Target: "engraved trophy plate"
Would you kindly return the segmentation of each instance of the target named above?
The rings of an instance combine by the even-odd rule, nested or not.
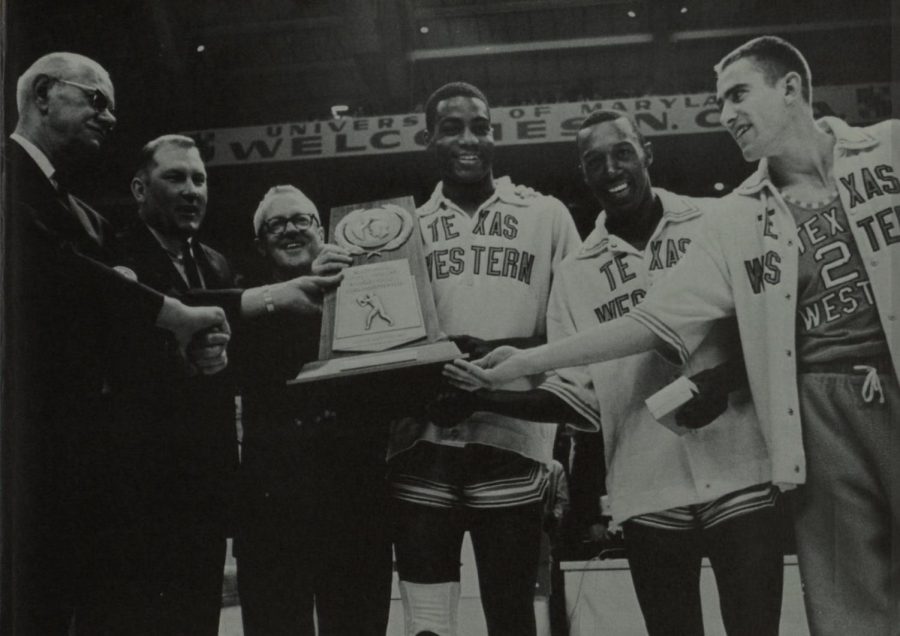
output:
[[[332,345],[333,351],[381,351],[424,338],[426,334],[414,276],[410,274],[408,262],[404,260],[392,260],[379,263],[351,267],[345,270],[344,279],[337,291],[334,335]]]

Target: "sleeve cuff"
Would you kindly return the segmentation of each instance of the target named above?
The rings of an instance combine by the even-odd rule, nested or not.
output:
[[[661,339],[674,350],[678,357],[679,362],[682,364],[686,363],[690,357],[688,349],[681,337],[672,329],[656,317],[644,311],[638,306],[625,316],[638,322],[646,327]]]
[[[579,398],[572,392],[567,390],[558,383],[548,381],[543,383],[537,388],[552,394],[563,401],[592,425],[588,428],[570,423],[567,424],[577,430],[588,432],[595,432],[600,430],[601,423],[600,414],[591,406]]]

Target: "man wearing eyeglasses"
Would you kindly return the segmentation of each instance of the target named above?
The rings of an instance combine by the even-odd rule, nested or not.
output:
[[[298,189],[288,185],[280,185],[270,189],[261,201],[253,218],[256,249],[265,261],[270,277],[274,281],[286,280],[302,274],[330,274],[335,273],[351,263],[352,259],[344,248],[324,242],[324,233],[316,205]]]
[[[76,602],[74,582],[80,590],[86,528],[98,518],[103,445],[96,442],[107,423],[105,399],[110,334],[123,333],[128,340],[155,337],[158,326],[174,333],[179,346],[193,356],[194,369],[206,374],[220,371],[226,364],[224,346],[229,338],[223,310],[211,307],[192,308],[134,282],[109,267],[112,259],[109,226],[101,216],[70,192],[75,168],[91,164],[115,124],[113,87],[107,72],[93,60],[70,53],[51,53],[37,60],[20,76],[17,85],[18,124],[3,148],[8,188],[4,207],[3,354],[3,528],[0,633],[67,634]],[[193,334],[215,326],[219,331],[206,337],[205,346],[188,346]],[[186,373],[177,355],[170,351],[172,365]]]
[[[273,314],[253,324],[243,336],[251,357],[240,369],[248,374],[243,395],[240,507],[235,543],[244,632],[247,636],[275,634],[315,635],[313,610],[320,634],[384,636],[389,612],[392,559],[386,512],[385,463],[387,420],[362,381],[341,392],[317,396],[308,388],[299,393],[285,390],[284,381],[294,377],[304,362],[317,359],[320,318]],[[344,248],[325,243],[316,205],[297,188],[282,184],[267,191],[253,217],[256,247],[266,266],[266,282],[275,282],[305,274],[332,274],[352,263]]]

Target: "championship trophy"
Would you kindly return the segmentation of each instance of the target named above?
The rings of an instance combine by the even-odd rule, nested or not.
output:
[[[444,363],[463,356],[455,344],[446,339],[439,326],[411,196],[393,199],[333,208],[330,214],[329,241],[345,248],[353,256],[353,265],[344,269],[342,283],[324,297],[318,361],[306,364],[291,384],[332,381],[363,374],[376,374],[392,383],[404,376],[417,379],[439,375]]]

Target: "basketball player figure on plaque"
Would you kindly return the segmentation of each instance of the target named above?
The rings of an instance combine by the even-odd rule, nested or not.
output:
[[[392,199],[335,208],[331,210],[330,241],[344,248],[353,258],[353,265],[343,270],[343,279],[337,290],[328,294],[324,302],[319,361],[306,364],[292,384],[343,378],[364,373],[372,373],[413,367],[432,366],[439,377],[440,363],[461,356],[459,349],[445,338],[439,326],[420,239],[413,217],[414,204],[411,197]]]

